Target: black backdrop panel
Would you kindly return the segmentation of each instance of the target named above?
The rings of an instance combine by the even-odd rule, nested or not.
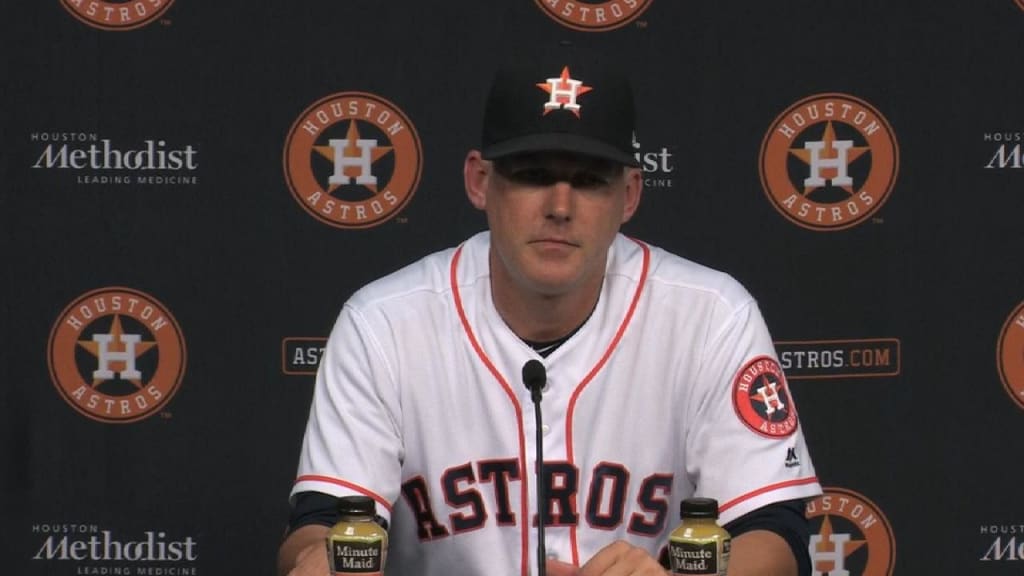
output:
[[[1024,562],[1024,502],[1020,490],[1019,438],[1024,437],[1024,158],[1024,78],[1019,71],[1024,39],[1024,4],[1010,0],[990,0],[945,7],[922,1],[719,2],[708,0],[575,2],[521,0],[244,2],[47,0],[9,6],[4,21],[4,89],[1,218],[5,273],[2,325],[0,545],[8,573],[22,575],[272,573],[320,348],[343,301],[361,284],[484,227],[462,193],[461,166],[466,150],[477,145],[483,94],[495,60],[524,45],[568,39],[633,65],[641,111],[635,149],[645,167],[646,197],[626,232],[735,275],[756,295],[778,343],[826,495],[807,508],[815,528],[814,561],[821,574],[1019,574]],[[314,103],[356,93],[386,104],[415,131],[415,143],[378,168],[390,178],[415,165],[416,178],[389,182],[406,198],[398,210],[370,225],[336,226],[310,214],[292,192],[299,171],[287,165],[289,134]],[[852,116],[789,118],[795,141],[826,141],[826,124],[864,149],[849,163],[853,194],[882,182],[885,203],[852,225],[831,228],[804,224],[771,199],[772,185],[797,186],[811,166],[784,149],[787,166],[765,162],[767,143],[791,106],[820,97],[863,103],[883,119],[893,151],[881,150]],[[366,116],[331,121],[323,130],[343,139],[349,123],[374,133]],[[310,148],[309,179],[324,183],[333,165]],[[605,22],[589,21],[579,7],[607,10]],[[129,350],[102,340],[140,334]],[[844,206],[833,197],[816,199],[827,209]],[[840,177],[837,163],[823,177]]]

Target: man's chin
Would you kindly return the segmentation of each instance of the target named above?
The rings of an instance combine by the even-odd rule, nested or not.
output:
[[[579,277],[575,275],[562,274],[562,275],[545,274],[536,276],[531,279],[531,288],[537,293],[543,296],[550,297],[557,297],[571,294],[580,284]]]

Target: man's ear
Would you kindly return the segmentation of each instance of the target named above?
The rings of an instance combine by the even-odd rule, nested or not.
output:
[[[492,166],[491,162],[484,160],[478,150],[472,150],[467,154],[464,164],[464,181],[466,193],[471,204],[477,209],[484,210],[486,206],[486,194],[492,172]]]
[[[627,168],[625,176],[625,185],[626,187],[622,221],[624,223],[631,219],[638,209],[642,194],[643,182],[643,176],[642,169],[636,168]]]

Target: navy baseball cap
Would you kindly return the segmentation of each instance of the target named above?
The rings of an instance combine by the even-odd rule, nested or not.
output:
[[[483,124],[481,154],[484,159],[491,160],[519,153],[553,151],[569,152],[611,160],[628,166],[639,167],[632,146],[635,129],[635,114],[632,88],[626,73],[615,65],[598,63],[596,57],[584,58],[578,51],[564,48],[536,58],[526,56],[501,67],[495,75],[486,101]]]

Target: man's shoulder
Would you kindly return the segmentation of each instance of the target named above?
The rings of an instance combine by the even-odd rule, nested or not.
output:
[[[390,301],[396,301],[414,294],[425,293],[438,293],[447,289],[447,273],[454,248],[449,248],[426,255],[396,270],[369,282],[357,290],[350,298],[349,304],[360,308],[384,305]]]
[[[642,254],[645,249],[649,254],[649,260],[646,281],[650,289],[690,292],[721,300],[733,306],[740,306],[753,299],[745,287],[735,278],[730,273],[676,254],[658,246],[635,240]]]
[[[450,247],[430,253],[396,270],[374,280],[363,286],[352,295],[348,304],[362,308],[378,306],[385,306],[389,303],[399,303],[410,298],[440,296],[444,297],[451,292],[451,268],[453,259],[457,251],[478,244],[480,240],[477,234],[459,246]]]

